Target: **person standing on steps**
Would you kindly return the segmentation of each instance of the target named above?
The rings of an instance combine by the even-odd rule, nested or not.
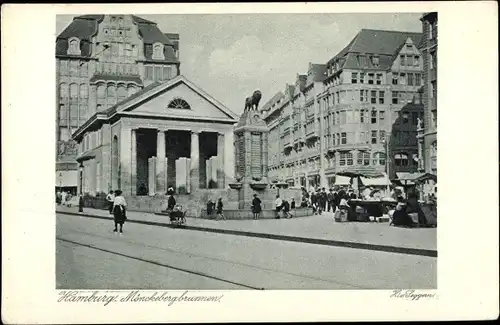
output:
[[[252,201],[252,207],[253,219],[257,220],[259,218],[261,210],[262,210],[261,206],[261,202],[260,198],[258,198],[257,194],[254,194],[254,197]]]
[[[113,209],[115,227],[113,231],[116,233],[118,232],[117,226],[120,225],[120,230],[119,228],[120,236],[123,232],[123,225],[126,219],[126,202],[124,198],[121,194],[122,194],[122,190],[116,190],[115,193],[116,195],[114,200]]]
[[[106,197],[107,203],[108,201],[108,206],[109,214],[112,215],[113,213],[113,208],[114,200],[115,196],[113,191],[111,190]]]

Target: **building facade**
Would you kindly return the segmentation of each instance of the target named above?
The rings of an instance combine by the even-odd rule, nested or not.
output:
[[[164,195],[169,187],[175,188],[177,193],[191,193],[196,190],[214,188],[223,189],[234,176],[233,128],[238,119],[236,115],[182,75],[168,81],[156,82],[146,87],[133,95],[103,111],[96,112],[79,128],[74,132],[73,137],[77,144],[78,152],[75,160],[79,163],[78,192],[92,196],[111,190],[121,189],[126,196],[141,196]]]
[[[77,143],[72,139],[72,134],[97,112],[103,112],[156,81],[169,80],[179,75],[179,34],[164,34],[155,23],[132,15],[86,15],[76,17],[56,39],[56,138],[57,142],[56,173],[56,186],[75,191],[78,178],[77,174],[78,164],[75,159],[78,153]],[[97,140],[97,135],[92,135],[93,140]]]
[[[423,37],[421,33],[362,29],[344,49],[324,65],[310,64],[306,78],[299,75],[295,87],[289,87],[283,96],[274,96],[263,108],[270,132],[270,156],[269,175],[294,185],[327,187],[335,185],[335,175],[344,172],[359,172],[377,174],[387,173],[390,178],[396,178],[396,173],[417,171],[418,163],[417,124],[423,119],[422,88],[423,58],[418,46]]]
[[[424,85],[423,83],[424,115],[423,124],[420,131],[419,138],[419,147],[421,159],[420,170],[423,172],[437,175],[437,51],[438,47],[437,36],[437,12],[431,12],[423,15],[421,19],[422,23],[423,39],[421,48],[423,59],[423,64],[424,70],[423,77]]]

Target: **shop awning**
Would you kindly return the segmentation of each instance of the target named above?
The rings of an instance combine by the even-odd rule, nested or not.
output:
[[[351,184],[351,178],[346,176],[336,175],[335,178],[335,183],[334,185],[342,186],[346,186]]]
[[[361,183],[365,186],[384,186],[391,185],[391,183],[387,175],[385,175],[381,177],[369,177],[371,178],[365,177],[360,177]]]
[[[58,187],[76,187],[77,183],[78,171],[74,170],[69,170],[71,171],[56,171],[56,182],[55,186]]]
[[[417,179],[423,175],[423,173],[413,172],[396,172],[397,179],[404,185],[412,185],[414,184],[416,179]]]

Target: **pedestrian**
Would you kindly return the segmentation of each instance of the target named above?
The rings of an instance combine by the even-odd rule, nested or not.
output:
[[[67,193],[66,191],[62,191],[61,196],[62,205],[64,206],[66,205]]]
[[[290,209],[290,204],[287,199],[283,200],[283,217],[286,218],[291,218]]]
[[[313,192],[312,191],[310,197],[311,205],[313,210],[313,214],[317,214],[317,202],[318,198],[316,194]]]
[[[126,204],[125,198],[121,195],[123,191],[119,190],[115,190],[115,196],[113,208],[114,219],[115,227],[113,231],[117,233],[118,229],[117,228],[118,224],[120,226],[119,233],[120,231],[120,236],[123,232],[123,225],[126,219],[127,219],[126,214]]]
[[[207,216],[210,220],[211,219],[214,211],[213,208],[213,203],[211,199],[209,199],[207,203],[207,208],[206,206],[207,212]]]
[[[322,213],[324,211],[326,211],[327,199],[327,194],[325,189],[323,186],[321,193],[320,192],[321,209]]]
[[[174,190],[172,186],[169,186],[167,190],[167,195],[172,195],[174,194]]]
[[[334,195],[332,187],[331,189],[330,187],[329,192],[327,195],[327,202],[328,206],[327,208],[327,212],[330,212],[331,209],[333,213],[334,211],[335,213],[334,202]]]
[[[59,206],[61,203],[61,192],[58,190],[56,193],[56,202]]]
[[[83,195],[81,194],[79,194],[79,210],[77,211],[82,212],[83,212],[84,202]]]
[[[219,197],[216,208],[217,220],[222,219],[222,220],[226,220],[226,219],[223,213],[223,206],[222,197]]]
[[[281,216],[280,216],[282,208],[282,206],[283,202],[279,195],[276,195],[275,206],[276,215],[275,217],[276,219],[280,219]]]
[[[252,201],[252,209],[253,217],[256,221],[259,218],[261,210],[262,210],[261,206],[261,202],[260,198],[258,198],[257,194],[254,194],[254,197]]]
[[[106,197],[107,203],[108,201],[108,206],[109,214],[112,215],[113,213],[113,207],[115,196],[113,190],[111,190]]]
[[[173,195],[173,192],[169,197],[167,203],[167,210],[172,211],[173,211],[173,210],[176,205],[176,200]]]

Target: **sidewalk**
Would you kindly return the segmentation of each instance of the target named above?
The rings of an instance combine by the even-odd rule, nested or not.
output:
[[[392,227],[387,223],[364,223],[360,222],[338,223],[334,222],[332,213],[327,213],[320,216],[286,219],[246,220],[227,220],[219,221],[188,217],[186,229],[257,237],[301,242],[326,245],[385,251],[399,253],[437,257],[437,228],[412,228],[412,229]],[[131,211],[127,213],[128,221],[162,226],[168,226],[169,220],[167,216]],[[85,208],[83,213],[78,213],[76,207],[57,206],[57,213],[65,213],[112,219],[108,212],[109,211]]]

